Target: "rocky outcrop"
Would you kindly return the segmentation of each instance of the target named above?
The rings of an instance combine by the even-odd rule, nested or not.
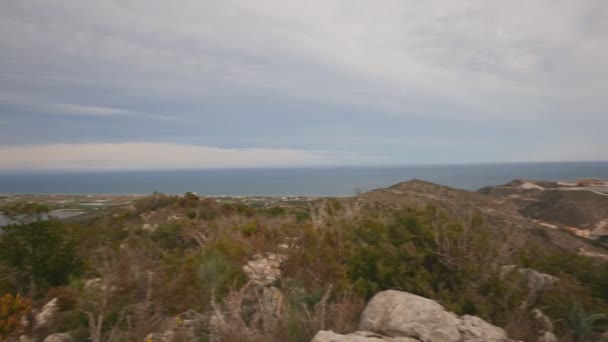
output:
[[[282,312],[285,296],[283,292],[274,285],[281,277],[281,265],[286,260],[286,256],[282,254],[268,253],[264,255],[257,255],[243,267],[243,270],[253,285],[245,292],[244,306],[251,306],[258,302],[264,331],[271,331],[277,329],[277,324]]]
[[[554,334],[554,327],[552,322],[549,317],[544,314],[540,309],[533,309],[530,313],[533,320],[537,336],[537,342],[558,342],[557,338]]]
[[[514,265],[508,265],[506,266],[502,266],[500,270],[501,274],[501,277],[505,277],[515,271],[523,278],[527,285],[528,289],[530,293],[535,294],[543,290],[551,288],[554,284],[558,282],[558,278],[548,274],[539,272],[533,269],[525,268],[518,268]]]
[[[279,278],[281,273],[280,267],[287,257],[281,254],[267,253],[266,255],[257,255],[243,267],[243,271],[254,284],[262,286],[272,285]]]
[[[40,311],[35,317],[35,321],[36,327],[43,327],[48,325],[52,320],[54,316],[58,309],[58,298],[54,298],[46,303]]]
[[[234,324],[238,325],[237,329],[240,329],[242,334],[241,339],[248,340],[254,340],[258,333],[271,334],[280,330],[279,322],[284,313],[285,294],[275,285],[281,279],[281,265],[287,258],[284,254],[266,253],[254,256],[243,268],[243,272],[248,276],[249,283],[239,291],[233,292],[233,296],[228,296],[224,304],[229,310],[224,310],[215,305],[215,313],[209,318],[210,342],[216,342],[223,341],[225,337],[233,332],[235,328]]]
[[[327,331],[321,331],[314,337],[313,342],[348,341],[358,341],[362,342],[383,341],[458,342],[469,342],[476,341],[497,342],[510,341],[502,328],[492,325],[477,317],[467,315],[460,317],[448,311],[435,301],[402,291],[388,290],[376,294],[368,303],[362,314],[359,326],[360,331],[350,335],[340,335]]]

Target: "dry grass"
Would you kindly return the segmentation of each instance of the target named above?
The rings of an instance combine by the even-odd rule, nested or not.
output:
[[[264,305],[263,289],[250,282],[239,290],[231,291],[225,298],[222,304],[213,301],[213,316],[210,321],[211,336],[210,341],[219,342],[263,341],[267,342],[308,341],[320,330],[330,329],[342,333],[347,333],[356,330],[356,324],[364,305],[364,301],[354,296],[350,291],[333,298],[331,287],[326,290],[320,300],[315,305],[308,305],[304,303],[288,303],[289,301],[281,303],[278,308],[273,308],[273,315],[268,314],[269,308]],[[272,321],[266,321],[269,317]]]

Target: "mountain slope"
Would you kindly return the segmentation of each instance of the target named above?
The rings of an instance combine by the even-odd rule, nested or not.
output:
[[[373,190],[355,197],[358,202],[364,204],[381,205],[390,208],[405,208],[412,207],[421,209],[429,206],[433,206],[443,210],[451,216],[459,217],[463,220],[468,220],[476,214],[480,214],[488,225],[495,231],[504,234],[518,244],[529,242],[536,242],[541,246],[588,255],[599,255],[608,259],[608,254],[606,249],[594,245],[565,231],[540,224],[522,215],[517,204],[500,196],[492,196],[481,193],[452,188],[420,180],[414,179],[385,188]]]

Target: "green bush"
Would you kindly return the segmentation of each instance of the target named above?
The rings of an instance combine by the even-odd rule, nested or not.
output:
[[[174,249],[185,244],[181,236],[181,225],[178,223],[165,223],[158,226],[150,235],[151,239],[158,244],[161,248],[169,250]]]
[[[198,206],[200,202],[200,198],[195,194],[191,192],[188,192],[184,194],[184,195],[179,201],[180,205],[184,207],[188,207],[193,208]]]
[[[269,208],[264,208],[259,210],[260,213],[267,216],[273,217],[277,217],[282,216],[286,214],[286,209],[281,207],[271,207]]]
[[[38,221],[27,224],[5,226],[0,228],[0,262],[14,269],[23,288],[42,288],[48,286],[60,286],[68,283],[70,275],[79,275],[83,268],[83,264],[77,255],[77,248],[78,226],[69,226],[58,220],[50,219],[51,220]]]
[[[175,196],[170,196],[158,193],[154,193],[152,196],[148,196],[140,199],[135,202],[135,214],[138,215],[148,212],[153,211],[173,205],[177,202],[178,198]]]

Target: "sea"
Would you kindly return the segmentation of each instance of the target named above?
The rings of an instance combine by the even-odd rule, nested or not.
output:
[[[608,162],[553,162],[547,163],[458,164],[442,165],[337,167],[230,169],[139,171],[67,172],[0,172],[0,194],[149,194],[156,192],[171,194],[180,194],[191,191],[201,195],[218,196],[348,196],[412,179],[419,179],[466,190],[475,190],[485,186],[503,184],[514,179],[521,178],[543,180],[575,180],[581,178],[595,178],[608,179]]]

